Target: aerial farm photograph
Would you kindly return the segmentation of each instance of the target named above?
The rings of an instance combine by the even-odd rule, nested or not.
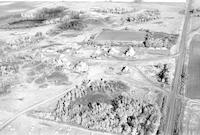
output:
[[[0,1],[0,135],[200,135],[200,0],[74,0],[52,1]]]

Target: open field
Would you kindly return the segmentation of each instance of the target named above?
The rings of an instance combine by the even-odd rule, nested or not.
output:
[[[199,91],[200,93],[199,88],[199,82],[198,80],[200,79],[198,75],[199,69],[200,52],[199,49],[200,51],[199,45],[200,41],[199,43],[199,36],[195,35],[197,36],[194,36],[190,44],[189,62],[188,65],[188,74],[187,89],[186,96],[192,99],[198,99],[200,98]]]

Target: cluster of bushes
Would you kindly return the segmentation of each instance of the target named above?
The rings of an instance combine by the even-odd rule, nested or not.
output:
[[[146,65],[138,66],[138,67],[146,76],[154,82],[159,82],[160,86],[164,87],[167,86],[171,85],[173,80],[173,74],[174,70],[173,66],[174,67],[172,63],[160,63],[151,65]]]
[[[123,14],[132,12],[136,11],[136,9],[134,10],[135,9],[132,10],[124,8],[117,7],[115,8],[110,8],[98,9],[94,9],[95,12],[101,13],[105,13],[118,14]]]
[[[0,95],[2,95],[6,94],[10,92],[10,88],[16,84],[17,82],[18,84],[18,78],[15,76],[11,76],[7,77],[0,77]]]
[[[68,105],[72,103],[73,102],[78,101],[78,99],[82,99],[84,97],[85,99],[80,101],[84,104],[84,103],[87,104],[88,102],[87,95],[92,95],[90,94],[94,92],[109,93],[124,91],[126,91],[130,88],[127,85],[120,81],[112,81],[100,80],[98,81],[91,81],[93,82],[87,81],[83,81],[83,83],[81,85],[67,93],[64,97],[59,100],[56,107],[54,112],[53,112],[55,115],[55,119],[62,120],[62,121],[66,121],[66,118]]]
[[[68,81],[68,80],[67,76],[63,73],[61,69],[60,70],[56,64],[56,63],[55,59],[51,58],[43,57],[37,56],[41,54],[35,53],[37,54],[32,55],[31,58],[35,58],[34,59],[26,61],[26,62],[23,67],[24,68],[30,68],[26,74],[27,75],[26,82],[31,83],[33,80],[36,84],[41,85],[45,85],[47,81],[52,84],[59,85],[63,85],[67,83],[64,83]],[[30,58],[27,56],[21,56],[23,59],[27,57]],[[33,67],[31,66],[34,65]]]
[[[31,19],[27,19],[21,18],[23,19],[16,20],[12,22],[8,23],[7,27],[6,24],[4,28],[11,29],[13,29],[26,28],[37,27],[43,25],[43,21],[45,20],[37,20]]]
[[[128,135],[128,134],[141,135],[155,134],[157,132],[160,121],[161,116],[160,111],[157,105],[145,102],[144,100],[133,99],[132,97],[127,94],[123,94],[119,91],[125,91],[130,88],[121,81],[96,81],[89,83],[85,83],[79,87],[73,90],[58,101],[56,108],[52,114],[53,114],[55,120],[70,123],[76,124],[89,129],[123,134]],[[115,93],[119,92],[118,94]]]
[[[61,22],[57,27],[56,29],[50,32],[50,34],[52,33],[53,35],[56,34],[60,33],[60,31],[67,30],[82,30],[87,27],[88,24],[96,24],[94,25],[99,24],[97,25],[102,24],[103,24],[103,19],[98,19],[89,17],[88,15],[84,14],[84,12],[80,11],[67,11],[69,12],[65,12],[67,13],[62,17]]]
[[[128,135],[128,134],[141,135],[151,135],[151,134],[156,132],[157,131],[160,120],[160,118],[159,109],[154,106],[154,105],[138,101],[131,98],[131,97],[119,95],[113,99],[112,99],[110,104],[100,102],[96,102],[90,103],[86,106],[80,105],[82,104],[76,105],[77,104],[74,105],[68,110],[69,114],[69,120],[82,126],[86,128],[105,131],[110,132],[123,134]]]
[[[7,65],[0,65],[0,77],[8,75],[11,75],[17,73],[19,69],[19,66],[16,64],[11,64],[13,65],[9,64],[5,64]]]
[[[174,45],[175,45],[178,39],[178,34],[169,34],[161,32],[151,32],[147,31],[147,34],[144,42],[144,46],[146,47],[161,48],[165,48],[169,49]]]
[[[157,81],[160,82],[167,84],[171,83],[170,82],[169,78],[170,80],[169,75],[169,69],[167,64],[163,64],[161,65],[160,63],[159,65],[155,65],[155,67],[160,69],[160,70],[156,75]]]
[[[41,19],[46,20],[56,18],[62,17],[64,14],[64,12],[66,8],[62,6],[58,6],[60,7],[50,8],[43,8],[36,13],[35,15],[35,19]]]
[[[129,90],[129,87],[124,83],[120,81],[116,81],[110,80],[109,81],[103,80],[97,80],[99,81],[94,81],[90,82],[89,80],[89,82],[85,81],[80,86],[66,94],[63,99],[60,100],[66,100],[70,102],[73,101],[75,101],[76,98],[81,98],[87,95],[88,94],[90,94],[94,92],[112,93],[120,92]]]
[[[141,13],[133,14],[135,15],[126,17],[126,19],[124,19],[128,22],[141,23],[147,22],[153,20],[159,19],[160,17],[160,11],[156,9],[157,10],[146,10]]]
[[[82,22],[82,21],[78,19],[73,19],[75,20],[71,20],[63,22],[58,26],[61,30],[81,30],[87,26]]]
[[[86,27],[86,25],[83,20],[83,18],[81,18],[80,14],[82,13],[80,12],[71,11],[67,17],[67,18],[64,17],[63,21],[61,23],[58,27],[59,29],[64,30],[81,30]]]
[[[4,94],[8,93],[11,87],[18,82],[18,78],[17,75],[19,68],[20,67],[16,64],[7,64],[5,65],[0,65],[0,95],[3,94]]]
[[[190,10],[190,12],[193,16],[198,17],[200,17],[200,8],[198,8]]]
[[[26,47],[39,42],[44,39],[44,37],[42,33],[40,32],[38,32],[34,35],[21,36],[18,38],[8,42],[8,44],[11,48],[16,49],[23,48],[21,47]]]

